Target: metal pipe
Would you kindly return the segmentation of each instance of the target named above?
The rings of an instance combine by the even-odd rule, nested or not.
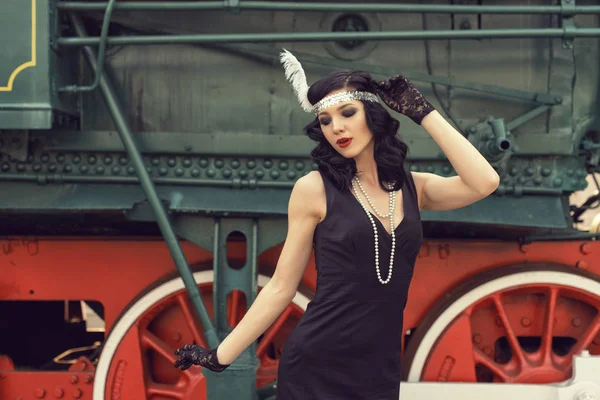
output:
[[[219,342],[210,318],[201,297],[199,289],[195,281],[177,237],[174,232],[162,203],[156,192],[154,185],[144,165],[142,157],[137,147],[124,115],[119,106],[115,91],[107,77],[100,75],[100,87],[108,109],[138,176],[142,188],[155,215],[158,225],[184,283],[187,292],[204,328],[207,341],[210,347],[217,347]],[[70,21],[77,35],[83,38],[87,34],[79,16],[75,14],[69,14]],[[90,48],[84,48],[84,55],[91,68],[95,68],[96,61],[95,56]]]
[[[140,180],[136,177],[87,176],[74,176],[55,174],[33,174],[11,173],[0,173],[0,181],[21,182],[37,183],[41,185],[52,184],[77,183],[100,184],[139,184]],[[242,189],[251,190],[256,188],[261,189],[291,189],[294,185],[295,181],[257,181],[251,182],[232,179],[228,180],[222,179],[194,179],[172,178],[154,178],[153,182],[157,185],[211,187],[223,187],[241,190]],[[501,184],[495,194],[502,195],[507,195],[512,194],[519,195],[539,195],[558,196],[569,191],[564,191],[560,188],[528,187],[520,187],[508,186]]]
[[[377,12],[400,13],[440,13],[463,14],[566,14],[570,15],[579,14],[600,14],[600,6],[576,6],[569,8],[564,8],[560,5],[546,6],[497,6],[483,5],[479,6],[461,5],[390,4],[370,4],[366,2],[362,4],[301,2],[238,1],[235,5],[236,9],[242,10],[332,12]],[[117,10],[163,11],[176,10],[226,10],[234,7],[227,5],[227,1],[190,1],[138,2],[126,1],[117,3]],[[74,2],[64,1],[57,3],[57,8],[61,10],[77,11],[96,10],[103,10],[106,6],[106,2]]]
[[[233,34],[203,34],[169,35],[121,36],[108,38],[108,43],[112,45],[140,45],[163,44],[186,44],[235,42],[239,43],[250,42],[298,42],[352,40],[429,40],[503,38],[526,38],[553,37],[557,38],[592,37],[600,36],[600,28],[574,28],[567,33],[565,29],[557,28],[548,28],[546,29],[513,29],[463,30],[402,31],[374,32],[313,32],[291,33],[255,33]],[[68,47],[97,45],[100,41],[99,37],[62,37],[57,39],[57,45]]]
[[[103,74],[105,54],[106,42],[108,35],[110,21],[116,0],[109,0],[104,16],[101,31],[100,40],[95,71],[95,76],[92,84],[88,86],[70,85],[58,89],[59,92],[67,92],[71,93],[78,92],[87,92],[95,90],[98,86],[100,82],[100,78]]]

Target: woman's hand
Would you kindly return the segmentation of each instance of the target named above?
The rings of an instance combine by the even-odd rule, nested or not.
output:
[[[399,113],[406,115],[416,123],[420,125],[423,118],[435,109],[423,96],[409,80],[401,75],[397,75],[385,81],[377,82],[375,86],[375,90],[380,97],[390,108]]]
[[[223,365],[218,362],[217,355],[217,349],[209,350],[197,345],[186,344],[175,351],[175,355],[181,356],[174,364],[174,367],[179,368],[183,371],[191,367],[191,365],[198,365],[216,372],[221,372],[226,369],[229,365]]]

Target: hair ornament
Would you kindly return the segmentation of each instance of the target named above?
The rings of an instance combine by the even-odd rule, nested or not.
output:
[[[294,55],[284,48],[280,55],[280,61],[283,65],[285,72],[286,79],[290,82],[301,106],[305,112],[314,113],[318,114],[322,110],[332,106],[341,102],[345,102],[355,100],[378,102],[378,98],[374,93],[363,91],[347,91],[328,96],[322,99],[313,106],[308,99],[307,95],[309,88],[304,70],[301,64]]]
[[[307,95],[309,88],[304,70],[301,64],[294,55],[285,49],[280,54],[280,61],[283,65],[285,72],[286,79],[290,82],[300,104],[304,111],[308,112],[312,112],[312,105],[308,99]]]

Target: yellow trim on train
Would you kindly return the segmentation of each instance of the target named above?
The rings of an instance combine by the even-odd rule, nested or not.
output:
[[[24,63],[18,66],[11,74],[8,80],[7,86],[0,86],[0,92],[13,91],[13,84],[16,77],[20,72],[27,68],[36,66],[36,0],[31,0],[32,6],[32,16],[31,21],[32,25],[31,32],[31,60]]]

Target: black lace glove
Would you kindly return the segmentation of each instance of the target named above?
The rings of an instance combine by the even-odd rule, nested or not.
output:
[[[192,364],[201,366],[215,372],[221,372],[226,369],[229,365],[223,365],[218,362],[217,355],[217,349],[209,350],[197,345],[186,344],[175,351],[175,354],[181,357],[175,361],[174,366],[181,369],[183,371],[191,367]]]
[[[374,89],[379,96],[390,108],[399,113],[406,115],[416,123],[420,125],[423,118],[435,109],[423,96],[409,80],[401,75],[397,75],[385,81],[377,82],[373,82]]]

